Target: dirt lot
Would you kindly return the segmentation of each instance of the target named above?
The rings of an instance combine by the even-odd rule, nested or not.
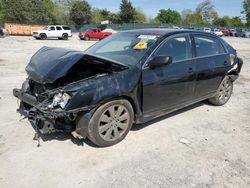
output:
[[[34,131],[27,119],[19,122],[20,116],[16,113],[17,101],[12,95],[12,89],[20,86],[26,76],[24,69],[33,53],[43,46],[53,46],[84,50],[95,42],[79,41],[76,36],[68,41],[50,40],[45,41],[35,40],[31,37],[14,37],[0,38],[0,171],[0,188],[11,187],[37,188],[44,187],[163,187],[195,187],[199,188],[206,187],[250,187],[250,63],[250,39],[224,38],[235,47],[243,58],[245,63],[240,78],[236,81],[232,98],[225,106],[219,107],[212,106],[204,102],[199,103],[144,125],[138,125],[133,128],[124,141],[117,145],[107,148],[96,148],[87,141],[82,143],[65,134],[56,134],[48,136],[44,136],[40,148],[36,147],[37,142],[33,141]]]

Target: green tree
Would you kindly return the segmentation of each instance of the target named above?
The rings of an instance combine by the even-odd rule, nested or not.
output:
[[[203,24],[203,22],[202,17],[200,13],[195,11],[194,13],[192,10],[186,9],[182,11],[182,23],[185,25],[199,25]]]
[[[3,21],[4,16],[3,9],[2,0],[0,0],[0,25],[2,21],[3,23],[4,19]]]
[[[2,12],[4,21],[8,22],[21,23],[35,23],[46,24],[53,23],[54,18],[51,12],[53,12],[53,2],[50,1],[52,0],[39,0],[41,1],[33,0],[18,0],[20,1],[12,0],[1,0],[2,8]]]
[[[213,24],[219,26],[224,27],[229,25],[229,24],[228,20],[223,17],[222,18],[218,18],[213,21]]]
[[[244,0],[243,2],[243,6],[244,10],[243,13],[245,13],[247,22],[246,25],[249,26],[250,26],[250,0]]]
[[[245,25],[243,24],[240,17],[238,16],[234,17],[232,17],[231,21],[231,25],[234,27],[241,27]]]
[[[120,6],[120,14],[119,12],[120,21],[123,23],[134,23],[136,18],[136,10],[133,6],[131,2],[127,0],[122,0]]]
[[[211,1],[212,0],[205,0],[197,6],[196,10],[196,14],[197,14],[201,15],[204,23],[207,24],[209,23],[210,25],[217,17],[218,19],[218,15],[214,8],[214,6]]]
[[[136,11],[135,18],[135,23],[145,23],[146,21],[146,17],[144,13],[139,9],[138,8],[134,11]]]
[[[83,0],[82,1],[78,0],[79,1],[74,1],[71,5],[70,12],[69,14],[71,19],[74,23],[78,25],[87,24],[91,23],[92,16],[91,11],[91,7],[87,1]]]
[[[114,13],[110,13],[108,19],[110,22],[110,23],[117,24],[121,23],[120,16],[119,14]]]
[[[106,9],[100,9],[94,8],[92,11],[93,18],[93,22],[96,23],[101,23],[102,21],[109,20],[111,13],[111,12]]]
[[[177,24],[181,23],[181,17],[180,13],[174,10],[168,9],[169,10],[161,9],[158,14],[156,18],[158,20],[162,23]]]

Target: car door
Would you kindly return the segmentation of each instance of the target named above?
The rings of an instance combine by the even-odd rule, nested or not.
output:
[[[48,30],[48,37],[56,37],[56,31],[57,33],[55,26],[50,26]]]
[[[194,63],[191,45],[191,41],[189,35],[185,34],[186,35],[176,35],[166,39],[153,54],[151,57],[160,55],[171,56],[173,60],[171,64],[153,69],[151,69],[146,65],[143,69],[142,73],[143,93],[143,109],[144,113],[149,115],[155,112],[163,110],[168,110],[170,111],[178,105],[181,105],[193,99],[195,80],[194,67]]]
[[[57,30],[56,37],[62,37],[63,31],[62,27],[60,26],[56,26],[56,32]]]
[[[199,34],[197,35],[193,35],[195,46],[195,57],[196,55],[195,67],[197,78],[195,89],[195,98],[200,98],[204,97],[209,96],[215,92],[219,86],[228,69],[230,65],[230,58],[226,50],[221,43],[216,37]]]
[[[91,38],[97,39],[98,37],[98,31],[97,33],[98,30],[97,29],[93,29],[91,34]]]

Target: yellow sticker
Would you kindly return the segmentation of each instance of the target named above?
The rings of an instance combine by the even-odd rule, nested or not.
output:
[[[147,47],[147,43],[145,42],[140,42],[136,44],[133,48],[134,49],[146,49]]]

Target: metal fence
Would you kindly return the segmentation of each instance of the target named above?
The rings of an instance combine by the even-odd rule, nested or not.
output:
[[[79,25],[70,25],[70,29],[71,28],[73,32],[77,32],[86,30],[92,28],[101,27],[102,29],[109,28],[110,28],[117,31],[126,30],[136,29],[151,28],[163,28],[176,27],[187,28],[192,29],[190,28],[202,29],[205,27],[209,27],[213,29],[216,28],[221,28],[220,26],[210,25],[211,26],[199,25],[179,25],[161,24],[140,24],[134,23],[136,24],[111,24],[103,25],[97,24]]]

